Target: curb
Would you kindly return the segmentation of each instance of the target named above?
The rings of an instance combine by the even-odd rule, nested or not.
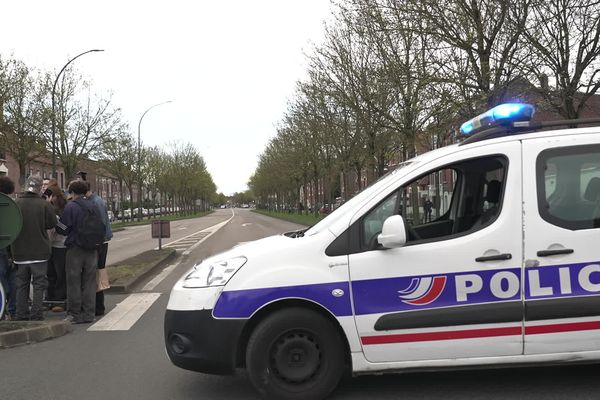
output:
[[[105,291],[108,293],[119,294],[128,293],[132,290],[130,289],[150,274],[156,269],[161,266],[165,264],[169,261],[175,258],[177,253],[174,248],[173,251],[166,255],[160,258],[158,258],[147,266],[147,267],[136,275],[132,277],[128,280],[122,283],[115,284],[111,284],[110,288]]]
[[[72,331],[72,327],[70,323],[59,321],[54,322],[38,321],[1,321],[0,326],[9,324],[18,326],[17,329],[5,332],[0,332],[0,349],[9,348],[21,345],[39,342],[62,336]]]
[[[12,348],[17,346],[40,342],[62,336],[73,331],[71,324],[63,321],[47,321],[0,321],[0,349]],[[152,262],[143,270],[122,284],[114,284],[107,291],[114,293],[129,293],[132,287],[149,274],[155,269],[175,258],[176,254],[176,250],[172,248],[173,251],[156,259]],[[7,326],[12,329],[3,333],[2,328]]]

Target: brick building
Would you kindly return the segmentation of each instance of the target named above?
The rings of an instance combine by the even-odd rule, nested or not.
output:
[[[92,191],[100,195],[107,203],[109,210],[115,211],[119,209],[120,195],[118,181],[100,167],[96,161],[90,160],[84,160],[79,163],[79,169],[87,173],[86,179],[90,184]],[[21,192],[20,171],[17,161],[6,151],[0,150],[0,176],[6,175],[15,182],[15,193]],[[23,175],[26,177],[30,175],[38,175],[44,178],[52,176],[52,161],[46,157],[39,157],[29,163],[28,169]],[[56,168],[57,172],[57,178],[59,185],[62,189],[66,189],[70,181],[77,177],[66,177],[64,170],[58,161]],[[123,196],[125,200],[129,200],[129,194],[126,190]],[[134,199],[138,188],[134,188]]]

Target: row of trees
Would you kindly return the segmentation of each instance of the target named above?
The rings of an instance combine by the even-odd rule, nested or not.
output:
[[[133,188],[141,184],[152,201],[175,205],[182,210],[194,210],[199,205],[204,207],[216,199],[216,187],[206,168],[203,158],[191,144],[172,144],[166,149],[146,147],[142,144],[141,149],[129,126],[123,119],[120,109],[113,104],[111,97],[93,93],[91,84],[69,67],[60,77],[55,92],[55,108],[56,136],[54,153],[67,178],[74,177],[80,161],[94,158],[104,170],[119,182],[122,205],[126,188],[133,201]],[[56,76],[54,72],[44,72],[37,70],[14,58],[5,59],[0,57],[0,152],[9,153],[19,164],[21,184],[25,180],[31,161],[39,159],[50,159],[53,150],[52,131],[52,87]]]
[[[260,204],[281,208],[297,207],[301,197],[316,208],[323,203],[332,204],[339,195],[343,201],[384,173],[390,165],[409,158],[420,152],[456,141],[455,132],[460,123],[495,105],[505,102],[525,99],[565,119],[578,118],[600,87],[600,3],[595,0],[452,0],[441,2],[434,0],[339,0],[334,5],[333,19],[326,27],[325,41],[315,46],[308,56],[308,78],[300,81],[274,137],[260,157],[258,166],[249,183]],[[366,180],[355,179],[366,174]]]

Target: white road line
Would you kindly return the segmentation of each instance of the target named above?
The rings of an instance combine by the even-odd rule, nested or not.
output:
[[[199,246],[200,244],[206,240],[231,220],[231,217],[230,219],[214,226],[208,229],[210,229],[214,228],[214,230],[207,232],[208,234],[200,239],[197,243],[193,245],[183,253],[184,256],[190,254],[192,250]]]
[[[120,303],[105,316],[86,330],[90,331],[120,331],[129,330],[160,296],[160,293],[135,293],[128,296],[125,300]]]
[[[195,235],[208,233],[208,234],[191,247],[185,252],[182,254],[188,255],[190,251],[226,224],[232,219],[234,215],[232,210],[232,215],[229,219],[225,221],[202,230],[193,233],[177,240],[168,243],[163,245],[163,247],[175,247],[174,245],[180,242],[182,242],[191,237]],[[156,246],[155,250],[159,248]]]
[[[162,247],[167,247],[174,244],[185,240],[193,236],[204,232],[213,228],[214,227],[210,227],[199,231],[195,232],[189,235],[185,236],[184,237],[162,245],[164,246]],[[159,248],[157,247],[156,247],[155,250]],[[215,225],[216,226],[220,224]]]
[[[142,289],[142,291],[151,291],[164,279],[180,264],[178,263],[167,266],[161,272],[146,284]]]

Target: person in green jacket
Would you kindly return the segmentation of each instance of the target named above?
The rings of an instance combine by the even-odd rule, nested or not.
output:
[[[57,222],[56,215],[50,203],[41,198],[42,178],[36,174],[27,178],[25,185],[25,191],[15,200],[23,216],[23,224],[20,233],[11,246],[13,261],[16,267],[16,320],[43,320],[43,298],[47,285],[47,264],[51,254],[50,242],[47,230],[54,228]],[[33,296],[30,309],[29,304],[30,285],[33,285]]]

